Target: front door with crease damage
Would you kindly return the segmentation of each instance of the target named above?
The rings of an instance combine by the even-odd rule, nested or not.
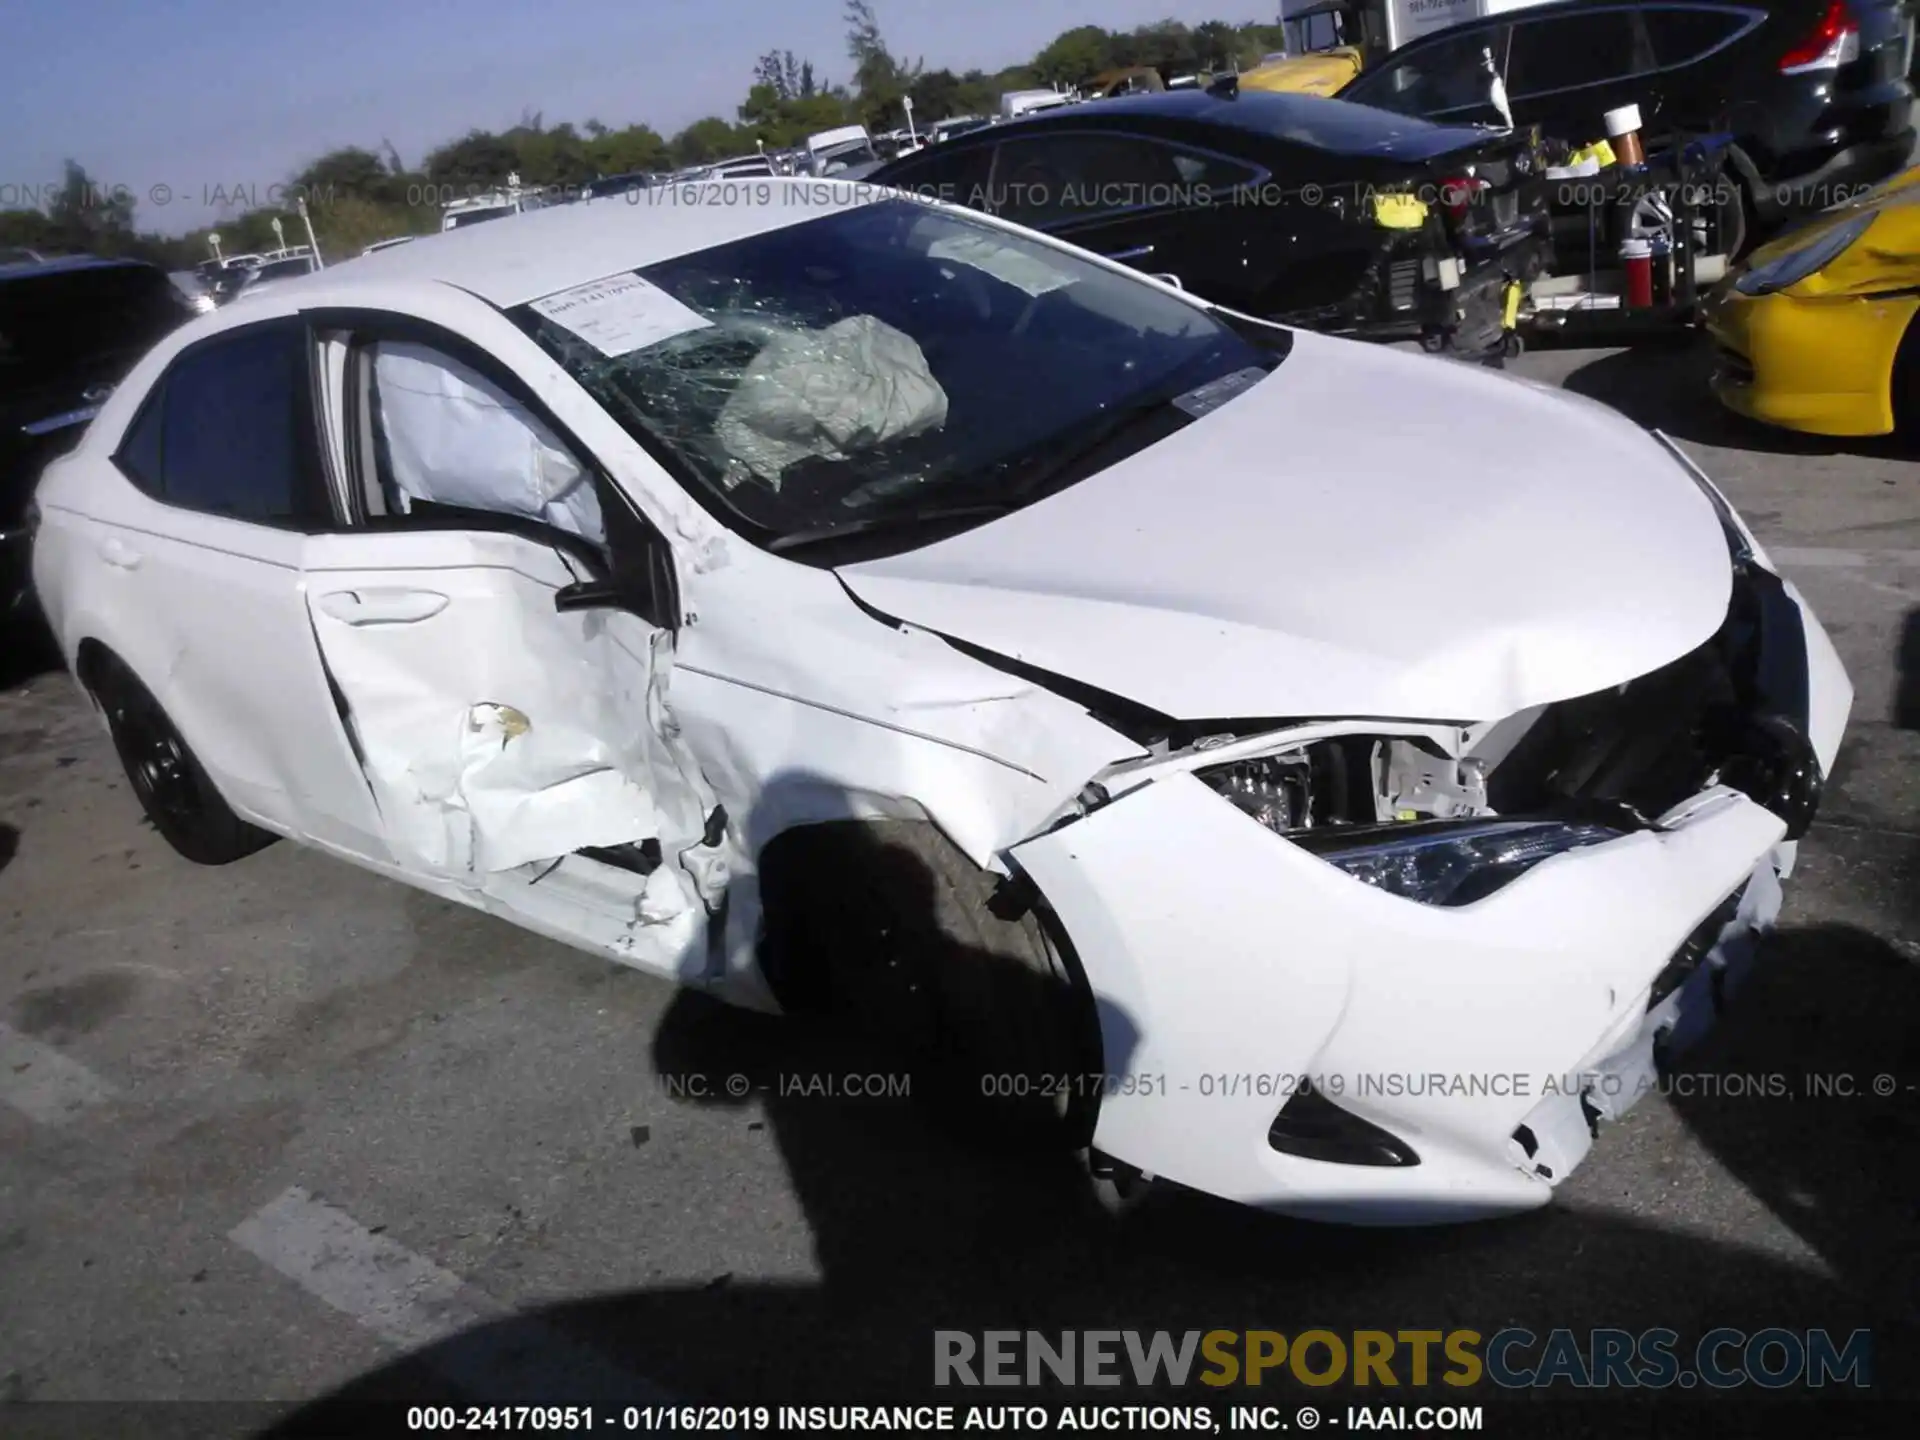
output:
[[[310,536],[303,566],[312,624],[340,711],[393,854],[408,877],[437,892],[493,911],[540,932],[673,979],[696,982],[707,972],[707,921],[727,885],[727,842],[704,843],[717,803],[696,766],[676,739],[667,700],[672,634],[621,608],[556,611],[555,593],[584,576],[578,561],[526,535],[475,530],[390,530]]]

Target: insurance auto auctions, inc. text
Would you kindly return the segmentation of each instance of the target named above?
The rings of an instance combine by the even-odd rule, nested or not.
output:
[[[1323,1427],[1359,1431],[1481,1432],[1484,1428],[1483,1408],[1476,1405],[1286,1406],[1127,1405],[877,1406],[781,1406],[776,1415],[766,1412],[785,1433],[867,1431],[917,1435],[950,1431],[1037,1434],[1084,1433],[1197,1433],[1299,1431],[1309,1433]]]

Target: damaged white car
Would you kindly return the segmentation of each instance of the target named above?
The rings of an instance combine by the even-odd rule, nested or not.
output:
[[[189,859],[219,864],[282,834],[612,959],[749,1004],[851,1010],[990,1123],[1044,1126],[1118,1193],[1156,1177],[1293,1214],[1378,1224],[1487,1216],[1539,1205],[1713,1009],[1770,921],[1842,736],[1852,692],[1827,636],[1710,482],[1668,443],[1597,407],[1485,372],[1269,326],[988,217],[817,184],[777,182],[763,203],[555,208],[350,261],[184,327],[145,359],[40,488],[33,567],[45,608],[157,828]]]

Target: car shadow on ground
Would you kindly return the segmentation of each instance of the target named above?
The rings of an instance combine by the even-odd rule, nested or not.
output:
[[[16,828],[8,824],[0,823],[0,872],[4,871],[18,853],[20,833]]]
[[[1657,1221],[1646,1218],[1648,1196],[1573,1192],[1533,1215],[1436,1231],[1345,1230],[1286,1221],[1185,1191],[1167,1190],[1117,1219],[1094,1202],[1072,1157],[1000,1151],[932,1124],[914,1099],[838,1097],[784,1088],[788,1078],[844,1075],[874,1068],[871,1052],[817,1026],[733,1011],[689,992],[675,1001],[653,1040],[654,1065],[667,1077],[749,1073],[756,1084],[741,1118],[770,1129],[814,1237],[818,1283],[764,1283],[739,1275],[700,1285],[578,1296],[481,1327],[404,1357],[287,1416],[270,1435],[336,1434],[365,1421],[365,1403],[584,1403],[593,1396],[549,1384],[556,1348],[591,1353],[632,1378],[625,1403],[672,1398],[725,1404],[1272,1403],[1487,1403],[1489,1430],[1522,1405],[1527,1434],[1646,1434],[1658,1398],[1663,1434],[1768,1417],[1806,1419],[1807,1389],[1594,1394],[1560,1383],[1546,1390],[1353,1388],[1348,1378],[1311,1390],[1279,1371],[1260,1388],[934,1389],[936,1330],[1090,1330],[1503,1330],[1674,1329],[1686,1347],[1714,1328],[1873,1331],[1872,1386],[1829,1386],[1819,1394],[1823,1434],[1903,1433],[1920,1380],[1906,1362],[1916,1351],[1915,1081],[1920,1080],[1920,972],[1876,936],[1844,925],[1781,932],[1705,1047],[1684,1058],[1668,1100],[1708,1152],[1756,1197],[1750,1233],[1690,1206],[1684,1156],[1657,1162]],[[1688,1412],[1705,1394],[1712,1419]],[[1638,1114],[1612,1136],[1628,1143]]]
[[[1837,438],[1811,435],[1760,424],[1729,411],[1714,398],[1708,384],[1715,365],[1712,343],[1700,334],[1690,332],[1674,339],[1644,342],[1625,350],[1611,351],[1569,373],[1563,381],[1565,389],[1603,402],[1646,428],[1662,430],[1674,438],[1718,447],[1789,456],[1847,454],[1884,458],[1906,458],[1907,453],[1896,437]]]
[[[1902,627],[1896,654],[1896,688],[1892,722],[1896,728],[1920,731],[1920,605],[1907,614]]]
[[[15,621],[0,630],[0,693],[61,666],[62,659],[51,637],[38,621]]]

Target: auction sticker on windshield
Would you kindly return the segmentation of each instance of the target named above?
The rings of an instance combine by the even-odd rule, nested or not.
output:
[[[712,322],[655,285],[635,274],[619,275],[576,286],[535,301],[528,307],[613,358],[633,353],[685,333],[710,327]]]
[[[965,264],[1036,298],[1074,283],[1074,277],[1048,265],[1028,247],[1018,247],[1001,243],[989,234],[960,232],[945,234],[928,245],[928,258]]]

